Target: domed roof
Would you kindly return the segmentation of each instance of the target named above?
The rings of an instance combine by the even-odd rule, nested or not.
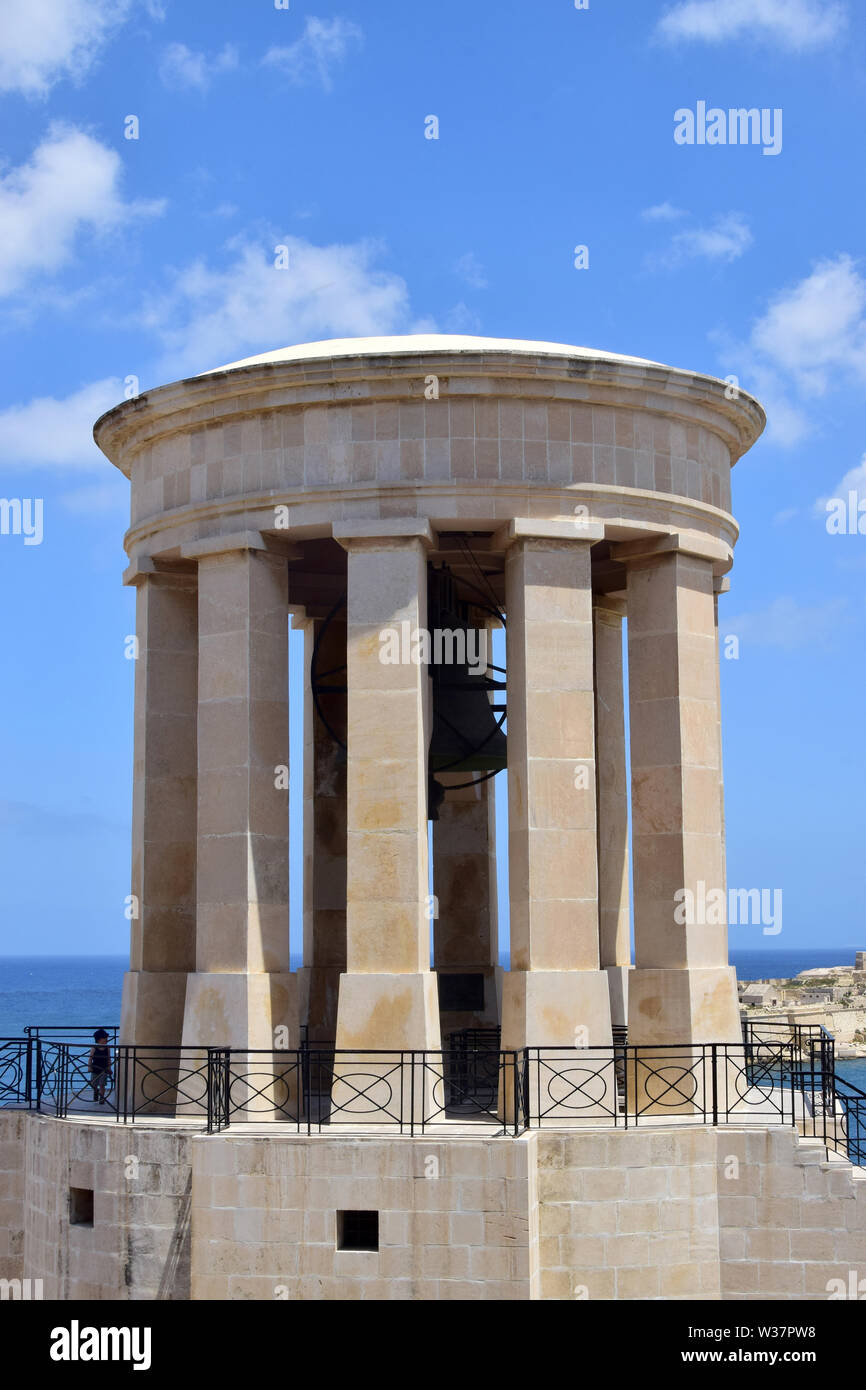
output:
[[[475,354],[501,352],[576,358],[658,366],[664,365],[647,359],[558,343],[450,334],[410,334],[378,337],[339,338],[285,347],[248,357],[200,374],[204,376],[252,366],[315,359],[357,356],[390,356],[401,354],[442,352]]]

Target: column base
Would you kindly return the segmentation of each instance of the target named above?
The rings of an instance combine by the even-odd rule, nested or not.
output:
[[[297,979],[294,973],[196,972],[188,975],[183,1032],[184,1047],[215,1046],[249,1049],[296,1049],[298,1045]]]
[[[187,972],[130,971],[125,974],[123,984],[119,1043],[135,1049],[116,1058],[114,1072],[115,1098],[119,1111],[172,1116],[176,1112],[184,1068],[180,1055],[186,995]]]
[[[340,976],[336,1042],[337,1049],[439,1050],[441,1046],[436,975],[431,970],[412,974],[385,974],[345,973]]]
[[[641,1115],[710,1114],[717,1108],[733,1108],[741,1094],[744,1057],[735,968],[727,967],[674,969],[635,968],[629,983],[629,1053],[627,1087],[629,1114]],[[710,1044],[725,1044],[714,1059]]]
[[[196,1106],[195,1081],[206,1065],[206,1047],[228,1047],[241,1052],[231,1058],[228,1092],[229,1120],[233,1122],[283,1118],[292,1122],[300,1117],[300,1071],[297,1055],[299,1041],[296,974],[290,973],[198,972],[188,975],[183,1035],[183,1047],[191,1051],[182,1058],[182,1072],[188,1075],[185,1090],[191,1101],[177,1113],[189,1113]],[[289,1059],[278,1055],[287,1051],[293,1054]]]
[[[612,1026],[620,1028],[627,1027],[628,1017],[629,977],[632,971],[632,966],[609,966],[603,967],[608,979]]]
[[[616,1112],[616,1085],[611,1023],[610,996],[607,974],[601,970],[575,970],[567,971],[509,971],[503,977],[502,1049],[528,1052],[525,1059],[518,1059],[523,1071],[523,1101],[533,1125],[597,1123],[599,1117],[612,1118]],[[499,1114],[505,1123],[515,1122],[515,1068],[506,1062],[500,1079]]]
[[[339,981],[346,967],[334,966],[304,966],[298,972],[299,1019],[307,1026],[307,1041],[333,1042],[336,1036]]]
[[[634,968],[629,983],[629,1044],[671,1045],[686,1042],[742,1044],[742,1034],[735,969],[729,966],[710,968],[686,968],[680,969]]]
[[[121,1044],[179,1046],[182,1038],[186,992],[187,972],[128,971],[124,976],[123,983],[119,1040]]]
[[[336,1045],[330,1115],[330,1125],[367,1123],[405,1126],[445,1118],[440,1052],[441,1046],[436,975],[428,971],[411,974],[376,974],[346,973],[340,976]],[[408,1057],[407,1052],[436,1053],[429,1058]]]

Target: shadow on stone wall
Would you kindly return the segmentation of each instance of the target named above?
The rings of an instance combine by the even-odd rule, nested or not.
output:
[[[185,1188],[179,1203],[177,1219],[171,1243],[164,1267],[157,1295],[157,1300],[188,1300],[190,1296],[190,1262],[191,1240],[190,1230],[192,1185],[192,1173],[187,1178]]]

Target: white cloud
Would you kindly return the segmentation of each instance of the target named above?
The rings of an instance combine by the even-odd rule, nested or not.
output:
[[[273,47],[264,55],[263,63],[277,68],[296,85],[307,85],[317,81],[326,92],[332,89],[332,70],[344,62],[352,45],[363,41],[363,31],[353,22],[338,18],[329,21],[308,17],[302,36],[290,45]]]
[[[773,374],[758,371],[750,376],[750,387],[765,409],[768,420],[768,440],[786,448],[795,447],[809,437],[814,431],[814,427],[807,414],[789,399],[784,385]]]
[[[802,281],[778,294],[752,330],[751,343],[757,352],[794,378],[799,389],[807,394],[820,395],[827,389],[831,372],[866,381],[866,283],[850,256],[841,255],[833,260],[822,261]]]
[[[460,301],[449,310],[445,317],[445,326],[448,333],[478,335],[481,330],[481,320],[478,314],[467,306],[464,302]]]
[[[841,35],[847,25],[847,7],[837,0],[682,0],[665,13],[658,23],[657,32],[662,39],[672,42],[693,41],[720,43],[727,41],[758,39],[792,52],[804,52],[827,45]]]
[[[482,289],[489,287],[484,269],[474,252],[469,251],[459,258],[455,265],[455,272],[473,288]]]
[[[100,415],[123,399],[123,382],[118,378],[106,378],[83,387],[65,398],[48,397],[36,398],[23,405],[14,405],[0,411],[0,453],[6,470],[33,468],[59,468],[65,470],[104,471],[107,461],[92,439],[93,424]]]
[[[643,219],[649,221],[675,221],[686,215],[685,211],[676,207],[666,200],[665,202],[645,209],[640,213]]]
[[[38,272],[55,272],[70,260],[76,239],[83,230],[100,233],[118,227],[132,218],[161,212],[163,203],[124,202],[119,191],[122,166],[119,154],[76,128],[54,125],[28,162],[10,170],[0,180],[0,223],[4,230],[0,243],[0,295],[9,295],[22,287],[29,277]]]
[[[671,251],[676,260],[700,258],[730,262],[740,257],[752,243],[753,237],[746,221],[740,214],[732,213],[718,217],[710,226],[683,230],[674,236]]]
[[[739,213],[720,214],[709,226],[686,228],[674,235],[667,249],[648,258],[648,264],[654,268],[673,268],[687,261],[699,259],[729,263],[741,257],[752,243],[753,237],[745,218]]]
[[[0,10],[0,91],[16,91],[32,97],[44,96],[56,82],[64,78],[81,79],[96,60],[103,46],[130,15],[132,0],[3,0]]]
[[[165,49],[160,65],[160,76],[164,85],[170,89],[194,88],[204,92],[215,77],[238,66],[237,49],[232,45],[227,45],[212,57],[202,52],[192,50],[182,43],[174,42]]]
[[[724,331],[714,330],[708,335],[716,344],[720,364],[720,374],[736,376],[743,387],[756,396],[766,410],[768,424],[765,438],[770,442],[786,447],[797,445],[812,432],[812,424],[804,410],[789,397],[789,384],[774,366],[759,354],[748,340],[740,340]]]
[[[856,496],[856,506],[866,505],[866,453],[864,453],[859,464],[846,473],[828,496],[816,499],[813,510],[815,515],[826,521],[827,517],[827,503],[831,497],[848,503],[849,494],[853,492]]]
[[[835,599],[813,605],[801,604],[791,597],[780,597],[764,608],[725,620],[722,625],[724,635],[735,634],[746,644],[758,646],[772,646],[789,649],[800,647],[822,645],[850,620],[845,599]]]
[[[866,501],[866,454],[864,454],[859,465],[848,471],[836,486],[833,495],[845,497],[849,491],[855,491],[858,495],[858,502]]]
[[[798,446],[815,433],[815,425],[807,412],[803,410],[789,397],[787,385],[775,373],[759,371],[754,377],[756,394],[766,410],[769,423],[768,438],[785,448]]]
[[[734,372],[748,390],[755,393],[767,410],[769,440],[785,447],[798,445],[814,431],[807,405],[810,398],[820,397],[834,386],[852,382],[858,386],[866,383],[866,282],[850,255],[842,254],[818,263],[805,278],[778,292],[752,326],[747,340],[736,342],[719,333],[714,334],[726,372]]]
[[[230,245],[234,258],[226,268],[216,269],[201,260],[178,272],[170,289],[147,306],[142,321],[159,337],[165,350],[161,372],[187,373],[206,371],[241,357],[278,346],[336,336],[377,335],[408,331],[412,327],[407,286],[401,277],[374,267],[381,248],[376,242],[317,246],[296,237],[273,242],[289,247],[289,269],[275,269],[273,248],[236,238]]]

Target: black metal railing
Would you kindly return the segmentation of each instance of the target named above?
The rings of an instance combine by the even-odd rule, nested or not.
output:
[[[31,1027],[24,1038],[0,1039],[0,1107],[17,1107],[61,1117],[100,1113],[124,1124],[159,1116],[198,1124],[219,1133],[237,1121],[274,1121],[304,1134],[345,1127],[419,1134],[442,1122],[487,1123],[510,1135],[545,1126],[632,1127],[669,1120],[710,1125],[764,1123],[791,1125],[857,1164],[866,1166],[866,1093],[836,1074],[833,1038],[820,1026],[748,1022],[740,1044],[631,1045],[620,1038],[609,1047],[536,1047],[513,1050],[488,1045],[489,1030],[462,1030],[441,1050],[339,1050],[329,1043],[306,1043],[296,1050],[256,1050],[110,1044],[110,1071],[100,1079],[89,1070],[90,1042],[57,1037],[58,1030]]]
[[[27,1105],[30,1093],[30,1083],[29,1072],[32,1059],[30,1041],[25,1038],[2,1038],[0,1042],[0,1107],[18,1106]]]
[[[843,1153],[853,1165],[866,1166],[866,1092],[836,1074],[833,1079],[833,1105],[832,1110],[835,1142],[831,1146],[835,1151]]]
[[[275,1120],[307,1134],[343,1125],[358,1128],[390,1128],[406,1134],[424,1133],[431,1125],[447,1120],[484,1120],[515,1133],[525,1128],[519,1108],[506,1125],[499,1114],[500,1093],[519,1090],[521,1082],[521,1053],[496,1050],[469,1054],[464,1050],[342,1050],[312,1045],[294,1052],[209,1048],[208,1127],[212,1132],[227,1128],[234,1120]]]
[[[762,1048],[771,1048],[783,1043],[790,1044],[800,1059],[809,1060],[819,1052],[832,1064],[835,1053],[835,1039],[822,1025],[759,1019],[747,1019],[742,1022],[743,1042],[746,1047],[758,1054]]]
[[[93,1045],[93,1035],[96,1030],[88,1025],[56,1025],[52,1026],[38,1025],[27,1025],[23,1030],[25,1037],[41,1038],[45,1041],[78,1043],[83,1045],[86,1041],[88,1047]],[[106,1034],[110,1046],[117,1045],[118,1025],[107,1025],[102,1029]]]
[[[530,1048],[525,1050],[524,1110],[528,1127],[580,1122],[628,1128],[666,1118],[688,1119],[700,1124],[795,1123],[799,1093],[788,1084],[795,1069],[793,1044],[782,1042],[754,1057],[743,1044],[616,1045],[612,1048]]]

